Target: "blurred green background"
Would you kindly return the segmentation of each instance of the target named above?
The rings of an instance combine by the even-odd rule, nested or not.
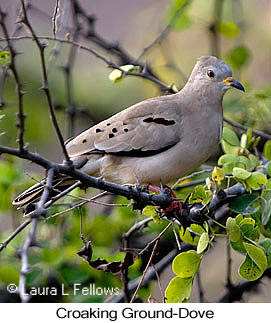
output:
[[[234,77],[243,83],[246,89],[245,96],[232,90],[224,97],[224,114],[231,120],[271,133],[271,51],[270,0],[241,0],[192,0],[181,16],[176,19],[167,37],[148,52],[140,61],[148,63],[164,82],[182,88],[194,65],[197,58],[204,55],[215,54],[230,63],[233,68]],[[81,246],[79,212],[69,212],[45,223],[39,221],[38,240],[43,248],[31,248],[30,259],[33,269],[28,278],[28,286],[59,286],[63,283],[69,289],[75,283],[89,284],[94,283],[98,286],[122,287],[117,277],[93,269],[75,253]],[[88,112],[90,116],[83,114],[76,115],[74,134],[79,133],[93,124],[141,100],[161,94],[159,88],[149,81],[129,76],[117,83],[111,82],[108,77],[110,71],[104,63],[82,49],[77,49],[71,73],[71,91],[72,101],[75,106]],[[138,57],[144,48],[156,38],[170,21],[178,9],[186,1],[178,0],[138,0],[134,1],[120,0],[110,1],[97,0],[80,2],[87,13],[97,15],[96,30],[107,42],[118,41],[132,57]],[[40,57],[32,40],[23,39],[14,42],[16,49],[24,53],[16,57],[17,67],[26,92],[24,99],[24,110],[27,115],[25,137],[29,150],[38,152],[48,158],[58,162],[62,160],[61,151],[49,118],[47,102],[41,87]],[[91,206],[83,209],[83,230],[86,238],[92,240],[94,248],[94,258],[100,257],[112,261],[122,260],[124,255],[119,250],[121,235],[143,216],[125,207],[114,208]],[[21,212],[10,206],[15,196],[34,182],[31,177],[39,179],[44,176],[43,170],[36,166],[4,155],[0,162],[0,241],[4,241],[22,221]],[[55,45],[54,41],[47,41],[46,55],[50,87],[59,123],[66,140],[70,135],[67,113],[67,90],[63,66],[67,64],[70,46],[62,44],[58,57],[51,57]],[[16,121],[17,101],[13,77],[9,73],[1,84],[0,133],[0,144],[15,147],[17,135]],[[0,301],[17,301],[16,295],[7,294],[5,286],[10,283],[18,283],[20,266],[15,250],[23,245],[27,230],[16,237],[0,255]],[[223,291],[225,278],[222,274],[224,265],[218,257],[224,257],[216,250],[226,253],[226,241],[221,239],[215,249],[210,251],[206,259],[215,264],[210,271],[208,264],[202,264],[205,279],[203,283],[209,301],[216,301]],[[28,12],[37,35],[52,35],[52,17],[55,1],[36,1]],[[9,33],[13,30],[19,2],[14,0],[8,2],[0,0],[1,9],[6,10]],[[105,299],[101,296],[70,295],[63,298],[50,297],[45,301],[91,301],[100,302]],[[142,246],[166,225],[152,224],[142,232],[140,244],[135,238],[135,245]],[[91,41],[79,36],[77,41],[94,49],[118,63],[116,56],[103,50]],[[138,260],[129,270],[130,280],[140,275],[142,262]],[[247,301],[267,301],[265,291],[263,295],[246,297]],[[172,234],[165,237],[165,244],[169,251],[175,241]],[[163,285],[167,285],[171,276],[170,267],[163,277]],[[151,292],[150,288],[141,290],[140,295],[145,301]],[[90,189],[80,195],[89,196],[98,192]],[[51,210],[52,214],[63,209],[59,206]],[[234,282],[241,281],[235,270]],[[192,301],[198,301],[196,289]],[[118,202],[127,203],[126,199],[118,198]],[[67,25],[72,26],[72,15]],[[65,198],[64,202],[70,202],[71,198]],[[18,35],[26,34],[23,29]],[[153,287],[153,293],[160,294]],[[41,301],[38,297],[32,301]],[[239,258],[235,255],[236,264]]]

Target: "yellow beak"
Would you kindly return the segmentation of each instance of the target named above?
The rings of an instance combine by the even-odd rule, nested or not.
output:
[[[222,82],[226,84],[228,86],[230,86],[245,92],[245,90],[242,84],[231,77],[226,77],[228,78],[225,78]]]

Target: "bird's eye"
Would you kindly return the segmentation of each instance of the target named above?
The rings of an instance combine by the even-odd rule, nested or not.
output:
[[[213,78],[215,75],[214,71],[210,69],[210,70],[207,71],[207,75],[211,78]]]

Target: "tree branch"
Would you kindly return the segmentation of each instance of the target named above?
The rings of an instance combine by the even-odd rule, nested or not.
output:
[[[29,30],[39,50],[41,60],[42,72],[43,83],[42,88],[46,96],[50,112],[50,116],[57,135],[60,144],[63,152],[66,163],[70,164],[72,163],[66,149],[62,135],[56,119],[55,113],[52,101],[51,95],[48,84],[48,80],[46,68],[45,57],[44,52],[46,47],[47,46],[40,42],[40,41],[28,19],[27,12],[25,7],[24,0],[21,0],[22,8],[22,13],[21,22],[24,23]]]
[[[19,130],[18,131],[18,139],[17,139],[20,152],[22,152],[26,149],[24,146],[24,133],[25,129],[24,124],[26,116],[24,115],[23,106],[23,97],[22,84],[20,80],[19,75],[16,68],[15,61],[15,57],[17,54],[12,45],[5,22],[5,14],[0,10],[0,24],[2,28],[7,44],[8,49],[10,54],[10,62],[8,67],[11,71],[14,77],[16,84],[16,90],[18,101],[18,123],[16,123],[17,126]]]

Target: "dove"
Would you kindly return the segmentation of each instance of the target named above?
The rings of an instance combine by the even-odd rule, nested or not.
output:
[[[75,167],[91,176],[100,177],[107,181],[122,185],[129,184],[143,184],[156,186],[165,185],[174,181],[194,170],[207,160],[217,148],[222,134],[223,116],[222,99],[228,89],[235,88],[245,92],[243,85],[232,77],[232,69],[227,63],[213,56],[202,56],[197,61],[187,82],[183,88],[175,94],[151,98],[131,106],[86,130],[74,138],[72,138],[66,142],[66,149]],[[36,184],[21,194],[13,201],[14,205],[27,208],[37,201],[42,193],[45,181]],[[58,175],[53,181],[54,189],[50,194],[55,195],[73,183],[73,179]]]

